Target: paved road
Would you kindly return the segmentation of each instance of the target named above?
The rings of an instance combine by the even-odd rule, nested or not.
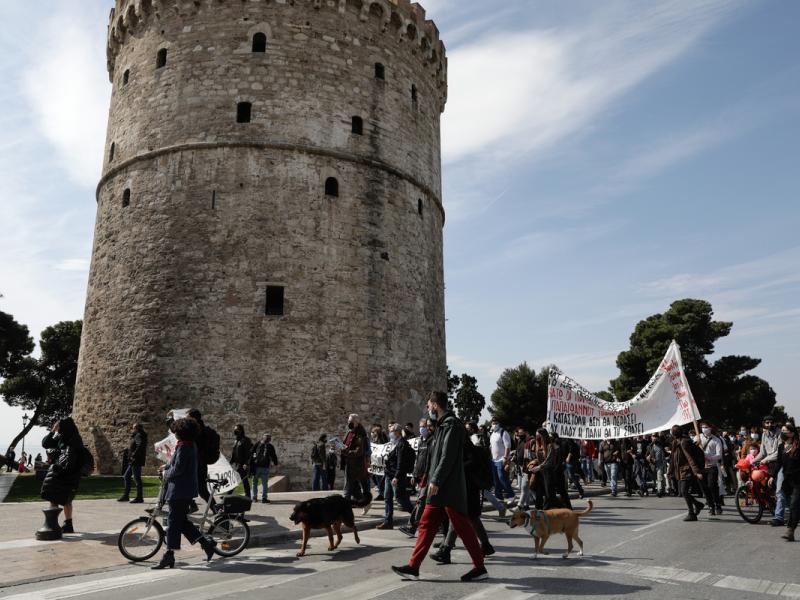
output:
[[[75,577],[36,584],[0,589],[0,600],[40,599],[119,600],[147,598],[152,600],[262,598],[279,598],[283,600],[354,600],[397,597],[438,600],[487,598],[507,600],[544,596],[554,599],[584,597],[600,598],[721,599],[764,597],[800,598],[800,543],[790,544],[779,539],[780,532],[765,525],[751,526],[744,523],[731,507],[721,518],[702,517],[698,523],[683,523],[682,501],[673,498],[655,499],[597,497],[593,514],[585,517],[580,531],[588,554],[583,558],[559,558],[566,544],[562,535],[550,540],[550,555],[532,561],[531,541],[522,530],[509,530],[504,522],[487,518],[486,523],[498,553],[487,562],[491,577],[490,581],[463,585],[457,578],[469,568],[467,555],[462,549],[453,553],[456,564],[442,568],[428,559],[421,570],[424,581],[406,583],[388,571],[391,564],[404,564],[413,542],[395,531],[366,531],[359,547],[348,534],[341,550],[328,554],[324,540],[313,540],[310,555],[295,559],[296,543],[245,552],[240,558],[203,564],[192,558],[173,571],[152,572],[144,565],[136,565],[101,575]]]

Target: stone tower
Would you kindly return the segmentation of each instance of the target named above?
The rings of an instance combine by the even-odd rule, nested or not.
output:
[[[310,447],[320,433],[343,435],[347,413],[359,413],[365,423],[418,419],[427,391],[446,387],[440,140],[440,117],[446,101],[446,57],[435,26],[420,5],[403,0],[117,0],[109,23],[108,70],[113,85],[103,173],[97,189],[97,217],[73,413],[103,472],[117,470],[133,422],[143,421],[153,441],[161,438],[167,409],[197,406],[223,437],[222,452],[230,452],[234,425],[242,422],[251,438],[269,431],[289,473],[307,479]]]

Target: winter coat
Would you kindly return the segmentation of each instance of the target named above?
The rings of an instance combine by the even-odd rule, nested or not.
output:
[[[256,468],[268,468],[273,464],[278,466],[278,460],[274,446],[269,442],[258,442],[254,447],[252,453],[253,463]]]
[[[611,440],[606,440],[601,443],[599,453],[601,465],[616,463],[620,462],[621,451],[617,443]]]
[[[697,476],[704,474],[704,465],[699,465],[693,460],[690,448],[693,443],[689,438],[683,438],[673,442],[671,457],[672,458],[670,468],[671,475],[676,479],[682,481],[690,480]]]
[[[169,465],[163,474],[163,478],[167,485],[165,498],[167,502],[180,501],[190,501],[198,495],[198,451],[196,445],[190,442],[184,443],[178,443]]]
[[[384,463],[384,476],[390,479],[398,477],[404,477],[408,474],[400,473],[403,454],[410,445],[407,439],[400,437],[396,442],[388,454]]]
[[[786,491],[786,484],[793,487],[800,484],[800,451],[795,452],[794,455],[787,452],[785,444],[782,441],[778,449],[778,456],[777,460],[778,470],[783,469],[784,481],[784,491]]]
[[[83,442],[80,436],[76,434],[69,439],[64,439],[58,434],[49,432],[42,441],[42,447],[53,451],[53,461],[48,470],[41,488],[41,495],[43,499],[62,506],[71,503],[78,489],[81,475],[81,469],[83,461]]]
[[[342,449],[341,454],[343,468],[347,477],[351,481],[362,481],[368,478],[367,463],[370,458],[367,454],[368,443],[366,431],[362,425],[358,424],[348,434],[345,439],[345,448]]]
[[[235,467],[249,467],[253,445],[249,437],[243,436],[236,439],[231,454],[230,462]]]
[[[144,466],[146,461],[147,442],[148,438],[146,433],[137,431],[132,434],[129,446],[128,459],[130,464],[136,466]]]
[[[430,462],[428,472],[428,480],[430,484],[436,484],[439,488],[438,493],[428,497],[428,503],[434,506],[449,507],[461,514],[467,514],[466,486],[464,468],[464,439],[467,434],[462,422],[451,412],[447,412],[440,419],[430,447]]]
[[[423,478],[427,471],[428,467],[429,450],[430,446],[431,434],[426,437],[420,437],[420,441],[417,449],[417,453],[414,468],[412,474],[414,480],[418,482]]]

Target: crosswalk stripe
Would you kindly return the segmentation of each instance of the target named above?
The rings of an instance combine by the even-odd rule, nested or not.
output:
[[[69,598],[144,584],[182,576],[185,571],[166,571],[154,572],[149,570],[145,573],[142,573],[89,581],[77,584],[72,584],[44,590],[40,590],[13,595],[5,597],[4,600],[61,600]]]
[[[522,600],[540,595],[534,592],[524,592],[519,590],[515,590],[507,585],[503,584],[482,584],[486,588],[461,599],[463,600],[482,600],[492,598],[500,598],[503,600]]]
[[[368,600],[375,597],[378,593],[381,595],[404,588],[415,584],[415,582],[401,579],[398,575],[393,574],[369,578],[349,586],[335,589],[304,598],[302,600],[340,600],[343,598],[350,600]]]

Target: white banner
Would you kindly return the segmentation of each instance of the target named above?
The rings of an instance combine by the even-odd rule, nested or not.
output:
[[[678,344],[673,341],[659,367],[645,387],[632,400],[625,402],[605,402],[556,369],[552,369],[549,377],[547,418],[551,432],[556,432],[562,438],[601,440],[600,439],[633,437],[667,430],[674,425],[683,425],[701,418],[686,378]]]
[[[241,482],[241,478],[238,472],[233,469],[226,457],[220,452],[219,458],[214,464],[208,465],[208,477],[215,479],[226,479],[228,484],[216,490],[213,490],[209,484],[208,486],[209,491],[216,494],[223,494],[229,491],[236,489]],[[154,448],[158,459],[166,463],[170,461],[174,453],[177,443],[177,439],[171,431],[168,436],[162,440],[154,444]],[[171,411],[173,416],[176,420],[185,417],[189,409],[179,409]],[[198,482],[201,486],[205,482]]]
[[[384,471],[384,463],[394,445],[390,443],[384,444],[377,444],[371,443],[371,458],[368,470],[369,474],[379,475],[383,475]],[[410,439],[409,443],[416,453],[420,442],[420,438],[417,436]]]

